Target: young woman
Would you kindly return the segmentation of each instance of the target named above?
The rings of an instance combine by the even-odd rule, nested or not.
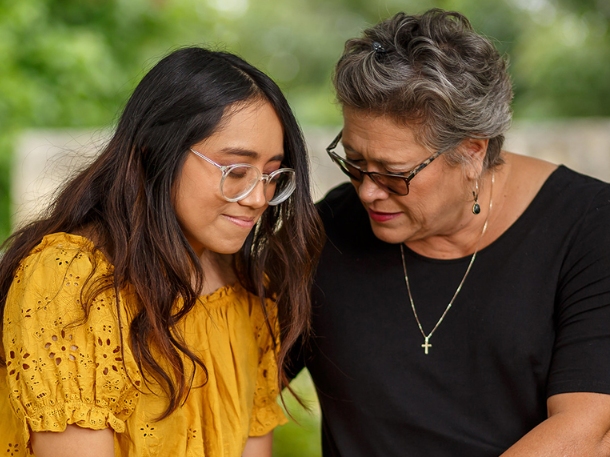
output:
[[[3,363],[0,374],[0,449],[10,455],[77,456],[271,456],[271,430],[285,419],[275,399],[286,377],[278,370],[291,343],[308,328],[309,290],[313,266],[320,249],[321,229],[310,197],[307,159],[302,134],[279,88],[265,75],[234,55],[187,47],[165,57],[145,76],[128,102],[115,133],[97,160],[64,187],[45,217],[16,232],[6,243],[0,266],[0,308],[3,314]]]

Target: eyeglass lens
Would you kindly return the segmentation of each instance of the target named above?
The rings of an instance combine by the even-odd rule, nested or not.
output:
[[[373,172],[367,173],[373,182],[378,186],[387,191],[400,195],[407,195],[409,191],[408,183],[403,178],[390,176]],[[336,161],[343,172],[351,178],[359,182],[360,182],[364,179],[364,175],[363,171],[347,160],[341,142],[339,142],[333,152],[338,156]]]
[[[230,200],[236,201],[246,197],[256,186],[260,179],[260,172],[254,167],[250,166],[236,165],[228,168],[225,173],[221,185],[221,189],[224,197]],[[271,205],[279,204],[290,196],[296,187],[294,170],[290,169],[278,169],[265,178],[263,178],[263,185],[266,201]]]

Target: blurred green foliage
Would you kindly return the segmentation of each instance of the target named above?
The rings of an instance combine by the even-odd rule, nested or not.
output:
[[[365,28],[399,11],[415,13],[434,7],[461,11],[469,17],[477,30],[493,38],[500,50],[510,56],[515,88],[515,118],[543,118],[610,115],[610,2],[606,0],[374,0],[255,0],[0,0],[0,189],[0,238],[4,239],[10,231],[10,172],[12,152],[17,135],[29,128],[80,128],[112,125],[129,95],[145,72],[166,53],[179,46],[200,44],[237,53],[272,76],[286,93],[301,123],[308,125],[340,124],[340,112],[334,104],[330,78],[334,62],[340,56],[345,39],[357,35]],[[301,425],[289,424],[276,431],[275,456],[318,456],[319,452],[318,414],[307,415],[288,399],[291,410]],[[306,397],[315,395],[305,374],[300,382]]]
[[[303,370],[291,383],[291,387],[309,410],[304,409],[295,398],[285,391],[284,396],[287,412],[287,416],[291,418],[290,422],[274,429],[274,442],[273,457],[321,457],[320,411],[311,378],[307,370]]]

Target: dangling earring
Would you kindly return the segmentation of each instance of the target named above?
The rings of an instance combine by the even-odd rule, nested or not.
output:
[[[479,191],[478,179],[475,184],[475,189],[473,192],[474,202],[472,208],[472,213],[476,215],[480,213],[481,209],[478,201]]]

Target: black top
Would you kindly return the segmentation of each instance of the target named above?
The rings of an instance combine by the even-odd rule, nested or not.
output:
[[[314,287],[314,339],[294,359],[295,373],[306,363],[316,385],[323,416],[323,448],[325,457],[461,456],[476,457],[497,456],[546,418],[546,398],[554,394],[580,391],[610,393],[610,185],[559,167],[549,178],[522,216],[492,244],[479,252],[458,298],[430,340],[430,354],[424,354],[422,337],[410,307],[398,245],[384,243],[374,236],[366,213],[350,183],[334,188],[318,206],[328,235]],[[414,302],[424,330],[428,334],[444,311],[465,272],[471,257],[439,261],[404,250]]]

